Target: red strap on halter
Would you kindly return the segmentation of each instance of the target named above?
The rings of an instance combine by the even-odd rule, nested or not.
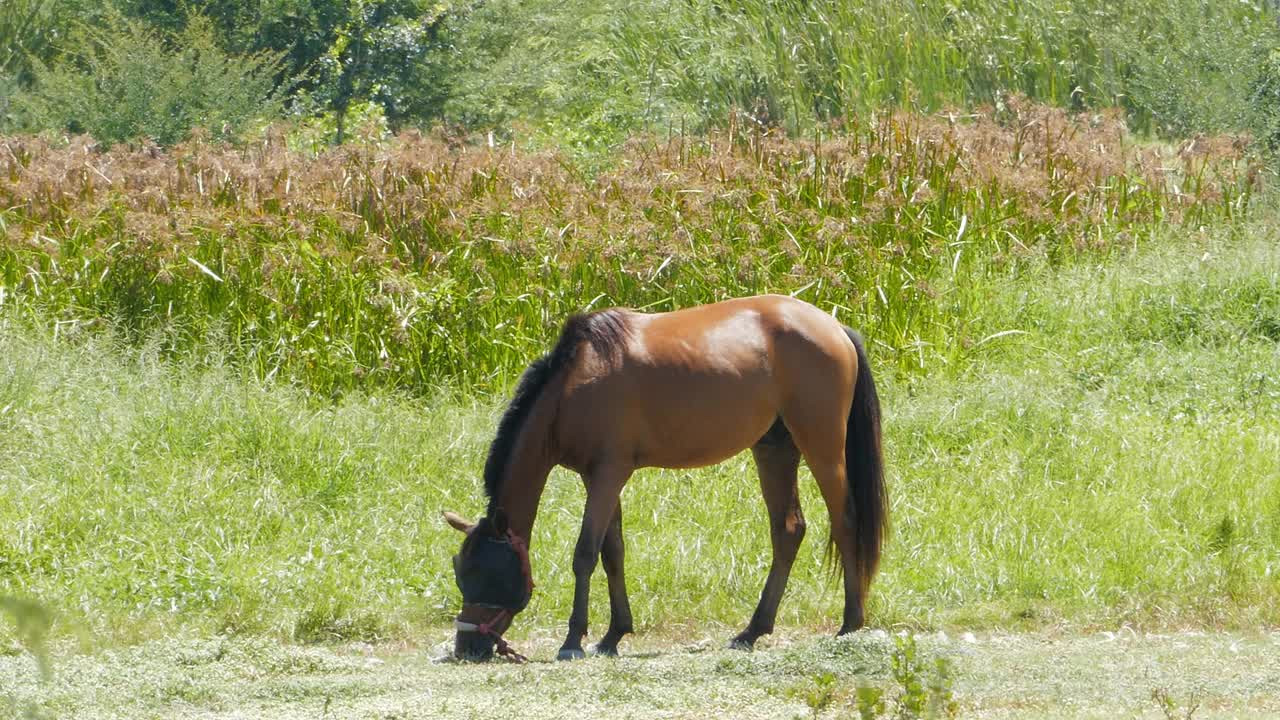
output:
[[[509,615],[509,611],[503,609],[488,622],[477,625],[477,632],[490,637],[495,641],[495,649],[498,654],[509,658],[518,663],[524,663],[528,661],[527,657],[517,652],[493,628]]]
[[[530,560],[527,543],[510,529],[508,529],[507,534],[508,540],[512,547],[516,552],[521,561],[522,572],[526,582],[526,591],[531,597],[534,586],[532,577]]]

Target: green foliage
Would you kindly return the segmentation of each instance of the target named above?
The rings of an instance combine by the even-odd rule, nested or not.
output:
[[[1266,67],[1262,61],[1272,49],[1280,47],[1280,19],[1263,3],[1221,3],[1198,0],[1177,0],[1165,3],[1144,3],[1144,12],[1099,18],[1109,36],[1113,64],[1102,81],[1110,92],[1132,110],[1136,126],[1180,138],[1196,133],[1236,130],[1265,131],[1253,109],[1258,99],[1251,97],[1259,83],[1265,82]]]
[[[333,41],[309,68],[306,100],[332,112],[336,122],[335,142],[342,143],[345,137],[345,121],[348,108],[354,103],[371,100],[381,105],[386,116],[394,122],[410,117],[423,117],[435,109],[436,92],[431,83],[437,80],[424,66],[426,53],[433,47],[431,35],[446,6],[434,0],[359,0],[342,4],[341,19],[332,26]]]
[[[446,121],[470,128],[507,130],[514,125],[535,135],[535,141],[567,148],[587,157],[615,147],[649,118],[648,103],[653,101],[618,62],[618,53],[627,51],[618,42],[615,31],[628,11],[617,4],[576,1],[557,3],[502,1],[462,3],[441,22],[440,51],[430,58],[436,75],[448,83],[437,114]]]
[[[31,55],[38,55],[48,43],[52,12],[55,3],[51,0],[12,0],[0,6],[0,78],[18,82],[29,79]],[[1,114],[4,108],[0,107]]]
[[[889,670],[889,689],[869,681],[880,673],[859,667],[843,668],[848,675],[851,669],[861,677],[851,697],[839,673],[821,665],[800,681],[786,687],[783,695],[803,702],[814,718],[821,717],[833,708],[839,708],[835,717],[852,718],[851,709],[860,720],[874,720],[891,717],[900,720],[941,720],[958,717],[959,706],[954,696],[952,660],[945,656],[922,649],[914,635],[904,633],[895,638],[892,647],[881,646],[887,655]],[[847,637],[843,642],[856,642]]]
[[[0,4],[0,130],[7,130],[19,123],[12,100],[22,88],[30,84],[33,60],[43,55],[48,46],[55,27],[55,10],[59,5],[53,0],[12,0]]]
[[[1259,75],[1259,56],[1280,42],[1274,14],[1263,4],[1186,0],[1115,3],[1084,0],[925,2],[870,0],[855,3],[752,0],[728,4],[714,1],[571,2],[479,3],[449,18],[460,61],[449,75],[453,91],[444,107],[445,117],[469,124],[498,124],[517,117],[579,141],[579,132],[601,140],[632,128],[704,127],[725,124],[735,112],[764,125],[804,132],[830,120],[848,120],[891,105],[925,109],[994,103],[1010,92],[1074,109],[1124,104],[1141,127],[1173,133],[1253,128],[1247,98]]]
[[[292,80],[288,101],[293,114],[306,118],[326,114],[334,124],[334,133],[327,141],[343,141],[346,130],[345,120],[350,106],[371,102],[380,106],[380,113],[397,127],[412,119],[423,120],[438,112],[442,79],[432,72],[428,57],[441,49],[436,41],[437,23],[451,3],[437,0],[275,0],[249,4],[236,0],[205,0],[199,4],[200,16],[210,23],[220,48],[235,57],[263,55],[280,58],[280,77]],[[116,7],[129,17],[168,33],[181,34],[189,29],[190,17],[168,0],[117,0]]]
[[[831,672],[821,672],[799,684],[788,689],[786,695],[804,702],[811,712],[813,717],[817,718],[837,700],[839,692],[838,682],[835,674]]]
[[[876,720],[886,714],[887,708],[884,690],[876,685],[864,684],[857,689],[855,705],[859,720]]]
[[[1280,152],[1280,48],[1276,48],[1266,53],[1259,65],[1259,70],[1251,91],[1250,100],[1254,118],[1253,124],[1269,150],[1275,153]]]
[[[594,162],[639,129],[661,132],[747,122],[803,133],[893,107],[933,110],[998,103],[1010,93],[1075,109],[1124,105],[1140,129],[1176,134],[1246,129],[1270,137],[1277,113],[1267,57],[1280,45],[1275,13],[1266,3],[1184,0],[1113,3],[1096,0],[966,1],[962,2],[750,0],[726,4],[717,0],[498,1],[398,0],[273,0],[265,4],[210,0],[199,3],[199,15],[165,0],[121,0],[99,3],[15,0],[0,9],[0,70],[0,86],[26,87],[42,64],[90,74],[121,73],[100,50],[89,61],[70,28],[112,26],[122,14],[134,29],[182,47],[194,31],[249,77],[256,100],[264,96],[258,73],[265,57],[293,115],[304,118],[328,115],[334,124],[332,140],[344,137],[349,106],[376,103],[392,128],[441,122],[563,147]],[[174,103],[150,109],[194,116],[220,132],[222,117],[204,117],[210,105],[196,96],[177,94]],[[137,40],[147,62],[166,68],[177,54]],[[31,127],[57,127],[61,114],[37,113],[23,119]],[[53,90],[64,96],[84,87],[60,77]]]
[[[195,16],[180,35],[164,36],[135,21],[112,18],[102,27],[78,26],[70,42],[78,50],[50,66],[36,65],[34,88],[16,99],[32,128],[53,127],[75,133],[87,133],[107,145],[143,138],[166,146],[180,141],[199,126],[216,138],[233,139],[253,123],[278,115],[281,99],[276,79],[279,57],[270,55],[230,56],[217,46],[210,22]]]
[[[940,656],[933,659],[931,673],[928,660],[922,654],[914,636],[908,634],[897,637],[891,661],[893,679],[899,688],[895,716],[900,720],[931,720],[957,717],[958,705],[953,697],[950,660]]]
[[[290,150],[314,156],[331,147],[341,128],[344,135],[357,142],[369,146],[389,140],[391,136],[388,120],[381,105],[372,102],[362,101],[348,105],[340,123],[337,113],[333,111],[309,117],[294,124],[290,129],[286,141]]]

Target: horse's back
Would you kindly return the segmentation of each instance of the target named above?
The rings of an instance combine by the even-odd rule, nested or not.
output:
[[[755,443],[779,417],[785,405],[809,401],[833,390],[823,384],[851,385],[856,366],[852,346],[839,323],[810,304],[786,296],[768,295],[737,299],[665,313],[649,314],[621,311],[627,334],[622,349],[612,357],[605,357],[588,347],[568,383],[561,406],[561,436],[578,444],[578,464],[595,461],[600,454],[623,454],[636,466],[690,467],[718,462]],[[847,394],[836,387],[837,398]]]

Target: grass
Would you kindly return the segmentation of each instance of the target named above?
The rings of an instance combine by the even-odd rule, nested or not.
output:
[[[549,635],[524,645],[535,658],[528,666],[498,663],[482,666],[434,662],[444,648],[352,644],[300,647],[257,638],[164,639],[93,655],[68,655],[52,682],[37,684],[27,658],[0,656],[0,674],[12,679],[10,706],[39,718],[72,717],[96,720],[269,717],[284,720],[324,718],[383,720],[447,717],[482,718],[509,712],[516,696],[524,713],[539,718],[569,718],[604,714],[626,718],[856,718],[860,691],[879,690],[889,712],[899,712],[906,694],[902,676],[895,676],[894,657],[902,658],[903,639],[869,632],[841,641],[788,633],[752,655],[722,649],[721,638],[703,630],[679,636],[649,635],[633,641],[633,655],[614,660],[594,659],[567,665],[551,662],[558,640]],[[1081,637],[995,633],[953,638],[936,635],[915,638],[918,678],[927,684],[938,659],[951,669],[956,717],[1031,718],[1188,717],[1201,719],[1267,716],[1280,711],[1274,681],[1280,669],[1280,639],[1274,634],[1138,634],[1129,631]],[[896,717],[948,717],[902,713]],[[5,708],[5,691],[0,690],[0,708]]]
[[[873,626],[921,628],[1245,628],[1280,623],[1280,350],[1280,260],[1264,216],[1234,233],[1178,232],[1147,247],[1058,268],[1046,261],[1025,276],[994,285],[967,322],[987,341],[973,346],[967,368],[883,378],[894,531],[869,611]],[[164,337],[127,350],[99,332],[58,338],[10,308],[0,324],[0,543],[0,594],[34,598],[56,613],[55,635],[93,646],[186,632],[263,635],[303,640],[402,640],[439,632],[458,604],[447,562],[459,541],[437,516],[444,507],[474,514],[482,508],[479,474],[500,405],[470,394],[415,397],[354,391],[336,402],[235,369],[218,348],[164,361]],[[746,622],[768,566],[767,530],[748,458],[697,472],[641,471],[624,494],[633,610],[641,629],[729,628]],[[516,640],[562,629],[571,599],[570,553],[583,500],[580,482],[559,470],[551,481],[531,544],[538,591],[513,632]],[[802,549],[779,619],[780,627],[832,632],[841,602],[813,541]],[[815,487],[801,482],[814,538],[826,535]],[[607,602],[598,583],[591,626],[603,628]]]

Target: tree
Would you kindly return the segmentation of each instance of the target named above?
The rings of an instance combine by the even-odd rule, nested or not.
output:
[[[243,54],[266,52],[282,54],[281,79],[295,83],[295,111],[304,114],[327,110],[335,114],[338,141],[343,140],[345,115],[354,102],[373,101],[381,105],[388,119],[394,123],[434,113],[435,95],[430,87],[423,87],[424,63],[438,26],[451,3],[433,0],[220,0],[181,2],[174,0],[118,0],[123,13],[176,33],[186,26],[190,11],[208,19],[214,25],[221,43],[228,52]]]

